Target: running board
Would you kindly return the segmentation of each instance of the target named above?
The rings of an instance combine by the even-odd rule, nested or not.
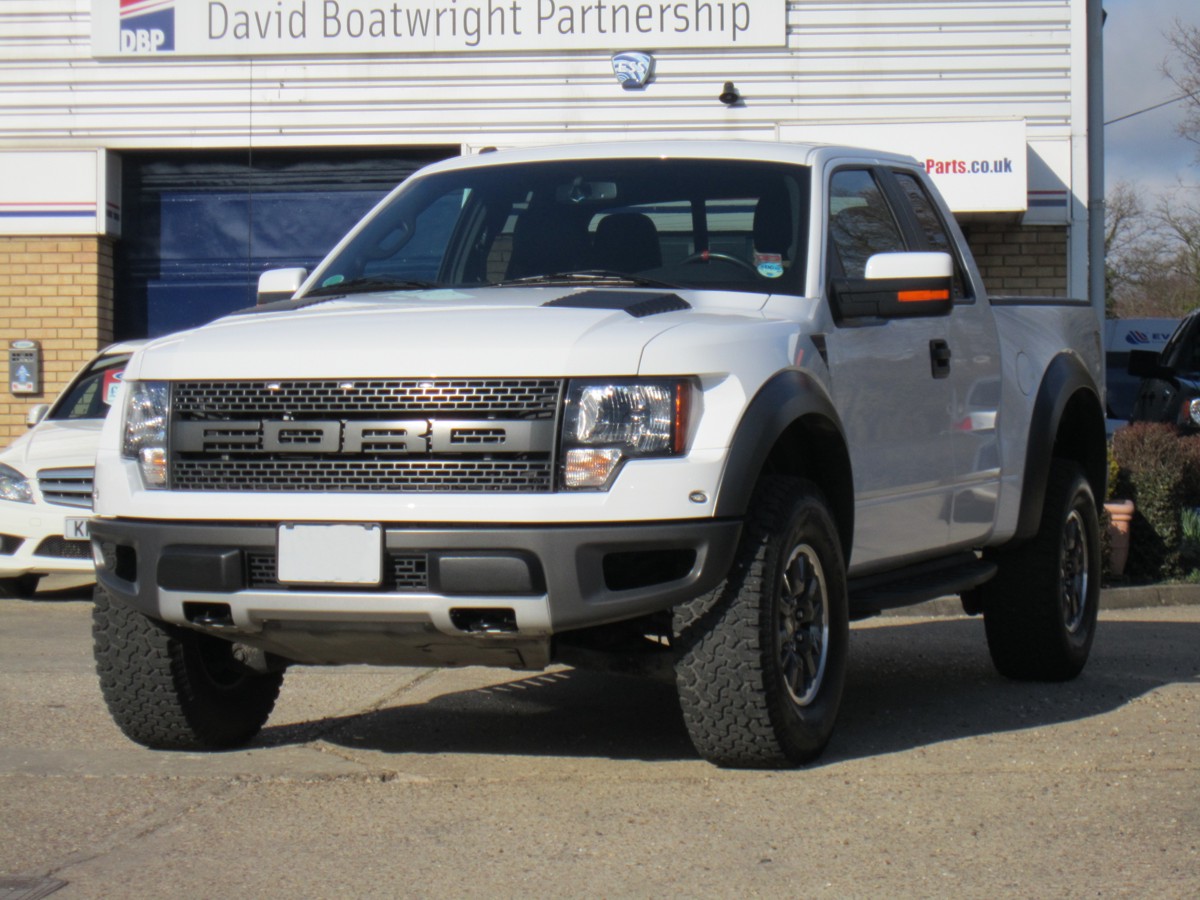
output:
[[[985,582],[994,576],[997,568],[995,563],[979,559],[974,553],[966,552],[954,556],[926,562],[894,571],[852,579],[848,585],[850,615],[852,619],[866,618],[886,610],[912,605],[945,596],[960,594]]]

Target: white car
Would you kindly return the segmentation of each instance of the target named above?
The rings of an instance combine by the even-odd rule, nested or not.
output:
[[[89,575],[94,571],[87,533],[92,506],[92,479],[97,444],[102,424],[131,354],[143,341],[112,344],[82,368],[52,405],[36,405],[29,413],[30,430],[0,452],[0,597],[27,597],[33,594],[41,577],[48,575]]]

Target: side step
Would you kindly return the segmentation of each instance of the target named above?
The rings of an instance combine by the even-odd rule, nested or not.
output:
[[[960,594],[985,582],[994,576],[997,568],[995,563],[980,559],[970,551],[953,556],[925,562],[898,570],[852,579],[848,586],[851,619],[867,618],[885,610],[912,605],[944,596]]]

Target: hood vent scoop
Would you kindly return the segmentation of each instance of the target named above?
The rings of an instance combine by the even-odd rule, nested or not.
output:
[[[591,290],[568,295],[542,305],[548,307],[561,307],[606,310],[621,310],[633,317],[640,318],[670,312],[691,309],[690,304],[676,294],[659,292],[655,293],[608,290]]]

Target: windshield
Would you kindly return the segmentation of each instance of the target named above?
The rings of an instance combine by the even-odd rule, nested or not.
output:
[[[512,282],[541,283],[582,279],[606,279],[733,291],[803,293],[809,174],[808,167],[747,161],[648,158],[505,164],[417,177],[404,187],[342,251],[324,265],[308,295],[425,287],[465,287]]]
[[[105,417],[114,399],[125,368],[132,353],[121,353],[101,357],[95,360],[82,372],[75,379],[55,402],[46,418],[54,420],[101,419]]]

